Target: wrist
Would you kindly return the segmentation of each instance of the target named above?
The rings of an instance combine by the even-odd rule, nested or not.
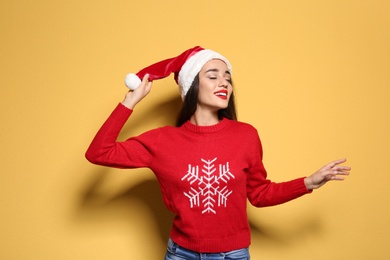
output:
[[[307,177],[305,178],[304,179],[304,183],[308,191],[309,190],[313,190],[314,188],[312,184],[312,182],[310,178],[311,177]]]
[[[129,99],[125,98],[121,103],[126,107],[132,110],[133,110],[136,104]]]
[[[133,110],[134,108],[135,107],[131,106],[128,104],[124,102],[121,102],[122,105],[129,109]]]

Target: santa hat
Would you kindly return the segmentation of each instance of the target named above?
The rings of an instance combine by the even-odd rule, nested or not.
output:
[[[172,73],[174,73],[174,79],[179,86],[179,90],[183,100],[191,86],[193,81],[196,76],[207,62],[213,59],[219,59],[225,62],[230,72],[232,70],[230,62],[222,55],[214,51],[203,48],[199,46],[187,50],[178,56],[161,61],[151,65],[141,70],[135,74],[131,73],[126,76],[125,83],[128,88],[132,90],[136,89],[140,84],[143,77],[147,74],[149,74],[149,81],[161,79],[167,77]]]

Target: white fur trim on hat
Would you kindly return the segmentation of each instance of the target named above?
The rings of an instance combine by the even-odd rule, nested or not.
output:
[[[219,59],[225,62],[227,66],[229,71],[231,72],[232,68],[230,63],[225,57],[218,53],[211,50],[205,49],[198,52],[186,60],[181,69],[178,75],[178,81],[179,89],[181,96],[183,100],[187,93],[190,88],[193,81],[196,76],[207,62],[213,59]]]

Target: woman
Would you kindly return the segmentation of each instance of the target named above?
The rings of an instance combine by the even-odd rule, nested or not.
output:
[[[93,163],[106,166],[122,168],[148,167],[154,172],[159,182],[165,205],[175,214],[165,259],[205,259],[205,255],[211,259],[249,259],[250,232],[246,210],[247,198],[256,208],[281,204],[306,194],[332,180],[343,180],[343,175],[348,175],[350,167],[340,165],[345,159],[334,161],[326,165],[312,175],[281,183],[274,183],[267,179],[267,174],[262,162],[262,146],[256,129],[248,124],[236,121],[231,66],[227,59],[218,53],[197,46],[176,57],[156,63],[126,78],[126,84],[133,90],[128,92],[100,129],[86,153],[87,159]],[[124,124],[133,112],[135,107],[152,89],[152,80],[163,78],[174,72],[183,100],[183,104],[176,127],[168,126],[151,130],[122,142],[116,140]]]

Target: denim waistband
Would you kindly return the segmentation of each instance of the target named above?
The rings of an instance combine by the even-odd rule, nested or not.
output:
[[[239,249],[226,252],[212,253],[202,253],[193,251],[182,247],[176,243],[169,237],[168,243],[167,252],[165,260],[181,260],[185,259],[190,260],[223,260],[227,259],[231,260],[235,259],[236,260],[249,260],[250,258],[249,252],[248,248]]]

